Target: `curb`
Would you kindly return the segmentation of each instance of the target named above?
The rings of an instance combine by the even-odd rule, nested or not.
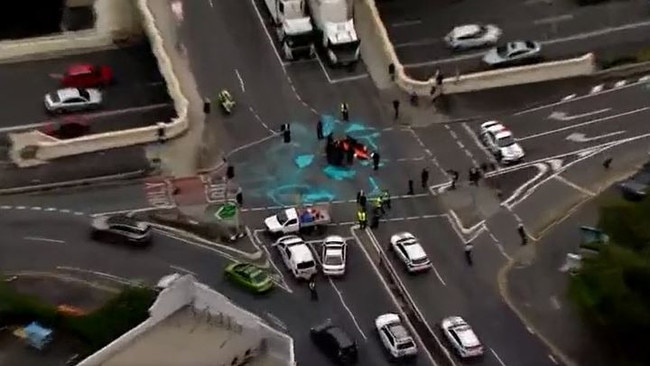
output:
[[[68,188],[78,186],[109,182],[121,180],[135,179],[147,176],[150,170],[144,169],[134,171],[128,172],[82,179],[59,182],[10,188],[0,189],[0,195],[6,195],[46,191],[61,188]]]
[[[229,251],[234,254],[244,257],[249,260],[253,261],[257,261],[263,257],[263,252],[259,251],[252,253],[236,249],[226,245],[217,243],[202,237],[196,234],[169,226],[156,223],[148,222],[151,226],[155,228],[198,241],[200,243],[217,248],[224,251]]]

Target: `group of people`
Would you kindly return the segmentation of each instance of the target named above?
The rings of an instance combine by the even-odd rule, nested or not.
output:
[[[368,213],[368,204],[372,204],[372,214],[370,226],[372,228],[378,228],[381,217],[385,215],[386,211],[391,209],[391,197],[388,190],[383,190],[378,194],[368,198],[363,190],[360,190],[357,194],[356,201],[358,206],[357,215],[357,221],[360,229],[365,229],[368,225],[368,221],[367,217]]]

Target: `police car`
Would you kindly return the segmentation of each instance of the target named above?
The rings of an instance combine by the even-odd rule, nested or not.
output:
[[[483,347],[481,343],[471,327],[461,316],[450,316],[442,320],[441,327],[444,334],[455,350],[461,358],[468,358],[479,357],[483,355]]]
[[[417,272],[426,271],[432,268],[432,265],[425,252],[418,240],[413,234],[407,232],[403,232],[392,235],[390,239],[391,249],[404,264],[408,272],[414,273]]]
[[[511,131],[507,129],[504,125],[497,121],[488,121],[480,125],[480,139],[483,144],[496,158],[500,163],[509,164],[513,164],[519,162],[524,158],[525,154],[523,149],[516,141]]]
[[[376,318],[375,325],[382,343],[393,359],[404,358],[414,356],[418,353],[416,344],[406,328],[402,323],[398,315],[391,313],[387,313]]]

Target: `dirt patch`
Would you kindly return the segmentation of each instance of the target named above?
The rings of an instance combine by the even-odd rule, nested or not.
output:
[[[34,296],[45,302],[55,305],[66,305],[78,308],[88,312],[92,311],[100,307],[115,294],[112,292],[93,287],[81,281],[69,280],[57,277],[33,276],[18,276],[16,279],[8,283],[9,287],[18,292]]]

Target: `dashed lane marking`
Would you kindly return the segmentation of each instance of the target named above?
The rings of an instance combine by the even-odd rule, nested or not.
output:
[[[289,205],[283,206],[277,205],[275,206],[254,207],[250,208],[242,208],[241,212],[267,211],[269,211],[290,208],[295,207],[295,205]],[[317,205],[340,204],[345,204],[356,203],[356,199],[350,199],[348,200],[337,200],[326,202],[316,202],[305,204],[306,205]],[[430,193],[418,193],[420,194],[408,195],[400,195],[390,196],[391,200],[418,198],[430,196]]]
[[[0,210],[8,211],[9,210],[18,210],[22,211],[29,210],[34,211],[51,212],[55,212],[75,215],[76,216],[80,216],[87,215],[83,212],[66,209],[60,209],[51,207],[45,208],[38,206],[20,206],[4,205],[0,205]]]

